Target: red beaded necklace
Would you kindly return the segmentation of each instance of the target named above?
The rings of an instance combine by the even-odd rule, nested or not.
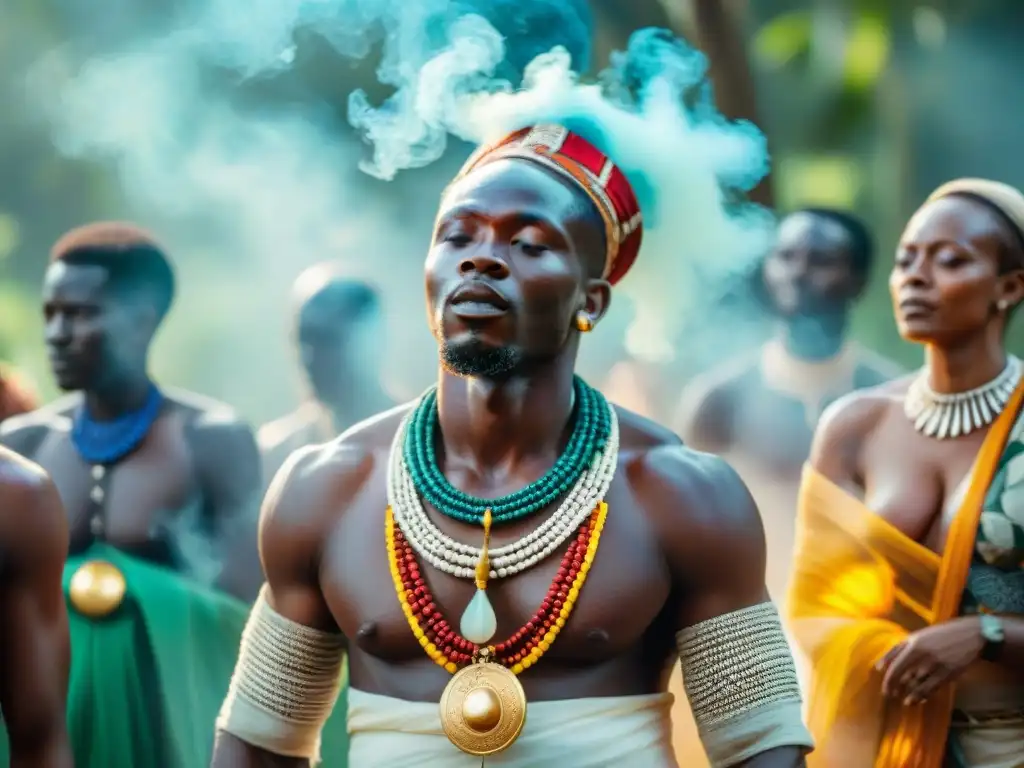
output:
[[[607,505],[602,501],[571,541],[546,596],[534,616],[503,642],[483,648],[467,640],[454,630],[442,615],[424,578],[414,551],[394,521],[391,507],[386,511],[386,530],[389,561],[395,588],[412,631],[431,658],[451,673],[472,662],[485,649],[489,660],[510,668],[516,675],[530,667],[546,652],[565,624],[574,606],[595,556],[607,513]]]

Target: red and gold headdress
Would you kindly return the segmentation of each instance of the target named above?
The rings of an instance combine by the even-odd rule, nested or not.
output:
[[[492,161],[508,158],[518,158],[537,163],[569,180],[585,192],[597,208],[605,224],[607,248],[604,278],[614,285],[628,272],[638,255],[642,239],[642,218],[637,199],[630,183],[619,168],[590,142],[560,125],[541,124],[515,131],[498,142],[478,149],[469,159],[458,174],[457,179]]]

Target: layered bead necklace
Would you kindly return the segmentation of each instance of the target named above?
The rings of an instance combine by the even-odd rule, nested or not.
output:
[[[610,434],[612,411],[604,397],[580,378],[574,377],[575,423],[567,446],[552,468],[541,478],[518,491],[496,499],[483,499],[472,497],[451,485],[440,470],[435,451],[437,422],[437,389],[428,390],[411,414],[402,446],[405,465],[417,492],[440,513],[463,522],[481,524],[485,511],[490,510],[494,524],[510,522],[527,517],[543,509],[567,493],[591,465],[594,456],[601,451]]]
[[[609,408],[610,429],[604,445],[592,455],[590,465],[575,482],[559,506],[558,510],[538,527],[517,541],[489,551],[489,579],[505,578],[521,572],[544,560],[570,538],[590,516],[599,501],[605,498],[615,472],[618,458],[618,424],[613,411]],[[415,482],[406,465],[401,447],[405,439],[404,429],[400,428],[391,449],[388,479],[388,497],[396,523],[417,555],[437,569],[459,578],[474,578],[477,566],[483,554],[482,548],[456,541],[444,533],[430,520],[420,500]]]
[[[577,378],[575,382],[575,421],[568,447],[548,474],[520,491],[494,500],[477,499],[450,486],[438,467],[434,448],[437,420],[436,391],[429,391],[401,424],[391,448],[387,486],[389,506],[385,516],[387,551],[395,591],[412,632],[432,660],[455,676],[446,688],[441,701],[441,722],[450,740],[465,753],[485,755],[503,751],[515,741],[525,722],[525,693],[515,677],[538,662],[566,624],[595,557],[607,513],[605,499],[617,466],[619,434],[615,413],[604,397]],[[544,560],[562,545],[567,548],[547,594],[530,620],[502,642],[492,644],[498,622],[486,594],[487,581],[515,575]],[[447,574],[474,580],[477,590],[462,616],[458,633],[445,619],[435,601],[420,564],[420,559]],[[536,529],[511,544],[490,550],[491,525],[521,519],[550,505],[560,497],[564,497],[555,513]],[[456,541],[439,530],[425,512],[421,497],[442,513],[464,522],[478,522],[483,528],[482,548]]]

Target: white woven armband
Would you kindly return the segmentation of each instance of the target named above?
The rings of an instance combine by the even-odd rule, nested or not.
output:
[[[707,755],[713,768],[724,768],[740,763],[768,750],[785,746],[813,748],[813,741],[802,720],[800,691],[794,661],[783,632],[778,612],[772,603],[766,602],[707,620],[679,632],[676,637],[686,692]]]
[[[285,618],[269,607],[262,590],[254,605],[242,636],[239,656],[226,699],[217,720],[217,728],[255,746],[277,755],[319,760],[320,735],[324,723],[333,709],[340,687],[344,654],[343,635],[315,630]]]

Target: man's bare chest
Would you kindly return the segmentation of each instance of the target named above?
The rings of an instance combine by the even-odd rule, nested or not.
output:
[[[760,387],[737,398],[732,413],[732,440],[733,448],[747,454],[768,469],[791,473],[799,470],[809,454],[815,424],[820,412],[816,409],[809,411],[806,404],[784,394]]]
[[[598,663],[638,646],[668,602],[672,585],[654,533],[648,528],[627,490],[614,484],[608,495],[608,513],[594,560],[574,606],[571,618],[547,652],[552,660],[571,659],[575,663]],[[406,598],[390,567],[385,524],[387,497],[382,479],[374,478],[360,498],[338,515],[323,552],[321,583],[324,596],[339,626],[353,645],[353,653],[365,653],[389,664],[427,659],[414,634],[401,605]],[[497,618],[496,643],[511,637],[536,617],[564,563],[565,547],[558,547],[551,555],[515,576],[489,581],[486,592]],[[418,563],[438,616],[456,629],[477,588],[471,579],[457,578],[425,563]],[[432,521],[455,540],[480,547],[482,530],[443,518],[431,510]],[[542,523],[544,513],[515,530],[494,530],[491,546],[502,547]]]
[[[67,512],[73,549],[79,544],[98,536],[116,544],[134,544],[154,538],[156,528],[176,521],[184,509],[192,509],[199,495],[198,484],[189,446],[182,435],[161,428],[146,438],[139,449],[115,465],[103,467],[89,465],[78,456],[66,432],[53,432],[41,443],[35,459],[52,477]]]

